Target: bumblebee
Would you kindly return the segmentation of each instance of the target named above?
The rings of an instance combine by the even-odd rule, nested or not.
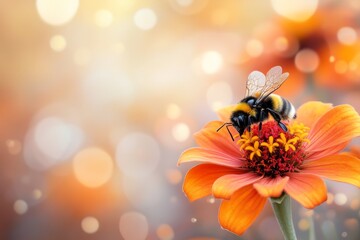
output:
[[[246,129],[249,131],[252,124],[259,123],[259,131],[261,131],[262,126],[262,122],[272,116],[273,118],[284,131],[287,131],[287,126],[280,121],[296,118],[296,111],[293,105],[286,99],[276,94],[273,94],[284,82],[288,77],[290,73],[282,73],[282,68],[279,66],[275,66],[269,70],[265,76],[262,72],[254,71],[249,74],[246,84],[246,96],[236,106],[230,117],[230,122],[225,123],[216,131],[218,131],[225,126],[227,129],[232,139],[234,140],[228,126],[233,126],[238,131],[241,136]]]

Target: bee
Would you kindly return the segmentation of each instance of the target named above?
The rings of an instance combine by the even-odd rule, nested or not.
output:
[[[259,71],[254,71],[249,74],[246,84],[246,91],[245,98],[240,101],[236,106],[230,117],[230,121],[223,124],[217,131],[218,131],[225,126],[233,141],[234,139],[229,129],[229,126],[233,126],[241,136],[247,128],[249,132],[252,124],[259,123],[259,131],[261,131],[262,126],[262,122],[272,116],[274,120],[278,123],[282,130],[287,131],[287,127],[281,120],[296,119],[296,111],[294,106],[286,99],[278,95],[273,93],[275,91],[283,84],[290,74],[288,72],[282,73],[282,68],[279,66],[275,66],[268,71],[266,75]]]

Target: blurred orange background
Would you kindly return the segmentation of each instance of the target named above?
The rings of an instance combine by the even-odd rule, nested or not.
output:
[[[191,166],[177,166],[177,159],[183,150],[195,145],[191,136],[207,122],[216,119],[215,110],[243,99],[247,75],[254,70],[266,71],[279,64],[291,76],[277,93],[289,99],[297,107],[307,100],[319,100],[336,104],[349,103],[360,112],[360,2],[356,0],[272,0],[267,1],[223,0],[150,0],[144,1],[122,0],[89,1],[69,0],[37,0],[33,1],[2,1],[0,11],[0,165],[0,239],[123,239],[130,240],[153,239],[281,239],[281,233],[269,205],[249,230],[240,238],[222,229],[217,222],[218,200],[211,197],[190,203],[180,189],[184,175]],[[294,202],[294,220],[299,238],[306,240],[311,223],[309,216],[313,217],[318,239],[360,239],[360,191],[355,187],[338,183],[328,183],[329,195],[326,203],[312,211],[304,209]],[[360,141],[355,141],[351,144],[356,154]]]

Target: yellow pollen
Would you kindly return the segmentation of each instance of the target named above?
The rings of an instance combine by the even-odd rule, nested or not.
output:
[[[274,150],[274,148],[279,146],[279,145],[276,141],[274,144],[274,140],[273,136],[270,136],[268,140],[268,142],[263,142],[259,145],[264,146],[268,148],[270,153],[272,153]]]
[[[259,141],[255,141],[253,146],[248,145],[245,149],[246,150],[251,151],[249,158],[250,156],[250,160],[252,160],[255,154],[259,157],[261,156],[261,150],[259,148]]]
[[[286,151],[287,151],[291,148],[294,152],[296,150],[296,146],[293,144],[296,144],[299,139],[298,137],[295,137],[289,140],[286,139],[286,137],[284,133],[280,133],[280,139],[279,137],[276,141],[280,143],[284,146],[285,150]]]
[[[257,136],[253,136],[249,133],[251,132],[246,131],[245,133],[241,135],[241,139],[239,140],[238,140],[237,144],[240,145],[240,150],[241,150],[247,147],[247,146],[255,141],[256,141],[260,138]]]
[[[290,126],[289,127],[289,132],[294,135],[297,136],[299,141],[304,142],[309,142],[309,139],[307,139],[308,133],[308,132],[310,129],[311,128],[307,127],[302,123],[299,123],[295,122]]]

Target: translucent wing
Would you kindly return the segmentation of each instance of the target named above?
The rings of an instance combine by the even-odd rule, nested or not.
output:
[[[256,104],[262,101],[281,86],[288,77],[290,73],[282,73],[282,68],[279,66],[277,66],[272,68],[267,72],[266,76],[266,80],[264,85],[259,91],[259,95]]]
[[[261,92],[265,85],[266,79],[265,75],[262,72],[258,71],[254,71],[249,74],[248,79],[246,85],[246,92],[245,97],[253,95],[257,92]]]

